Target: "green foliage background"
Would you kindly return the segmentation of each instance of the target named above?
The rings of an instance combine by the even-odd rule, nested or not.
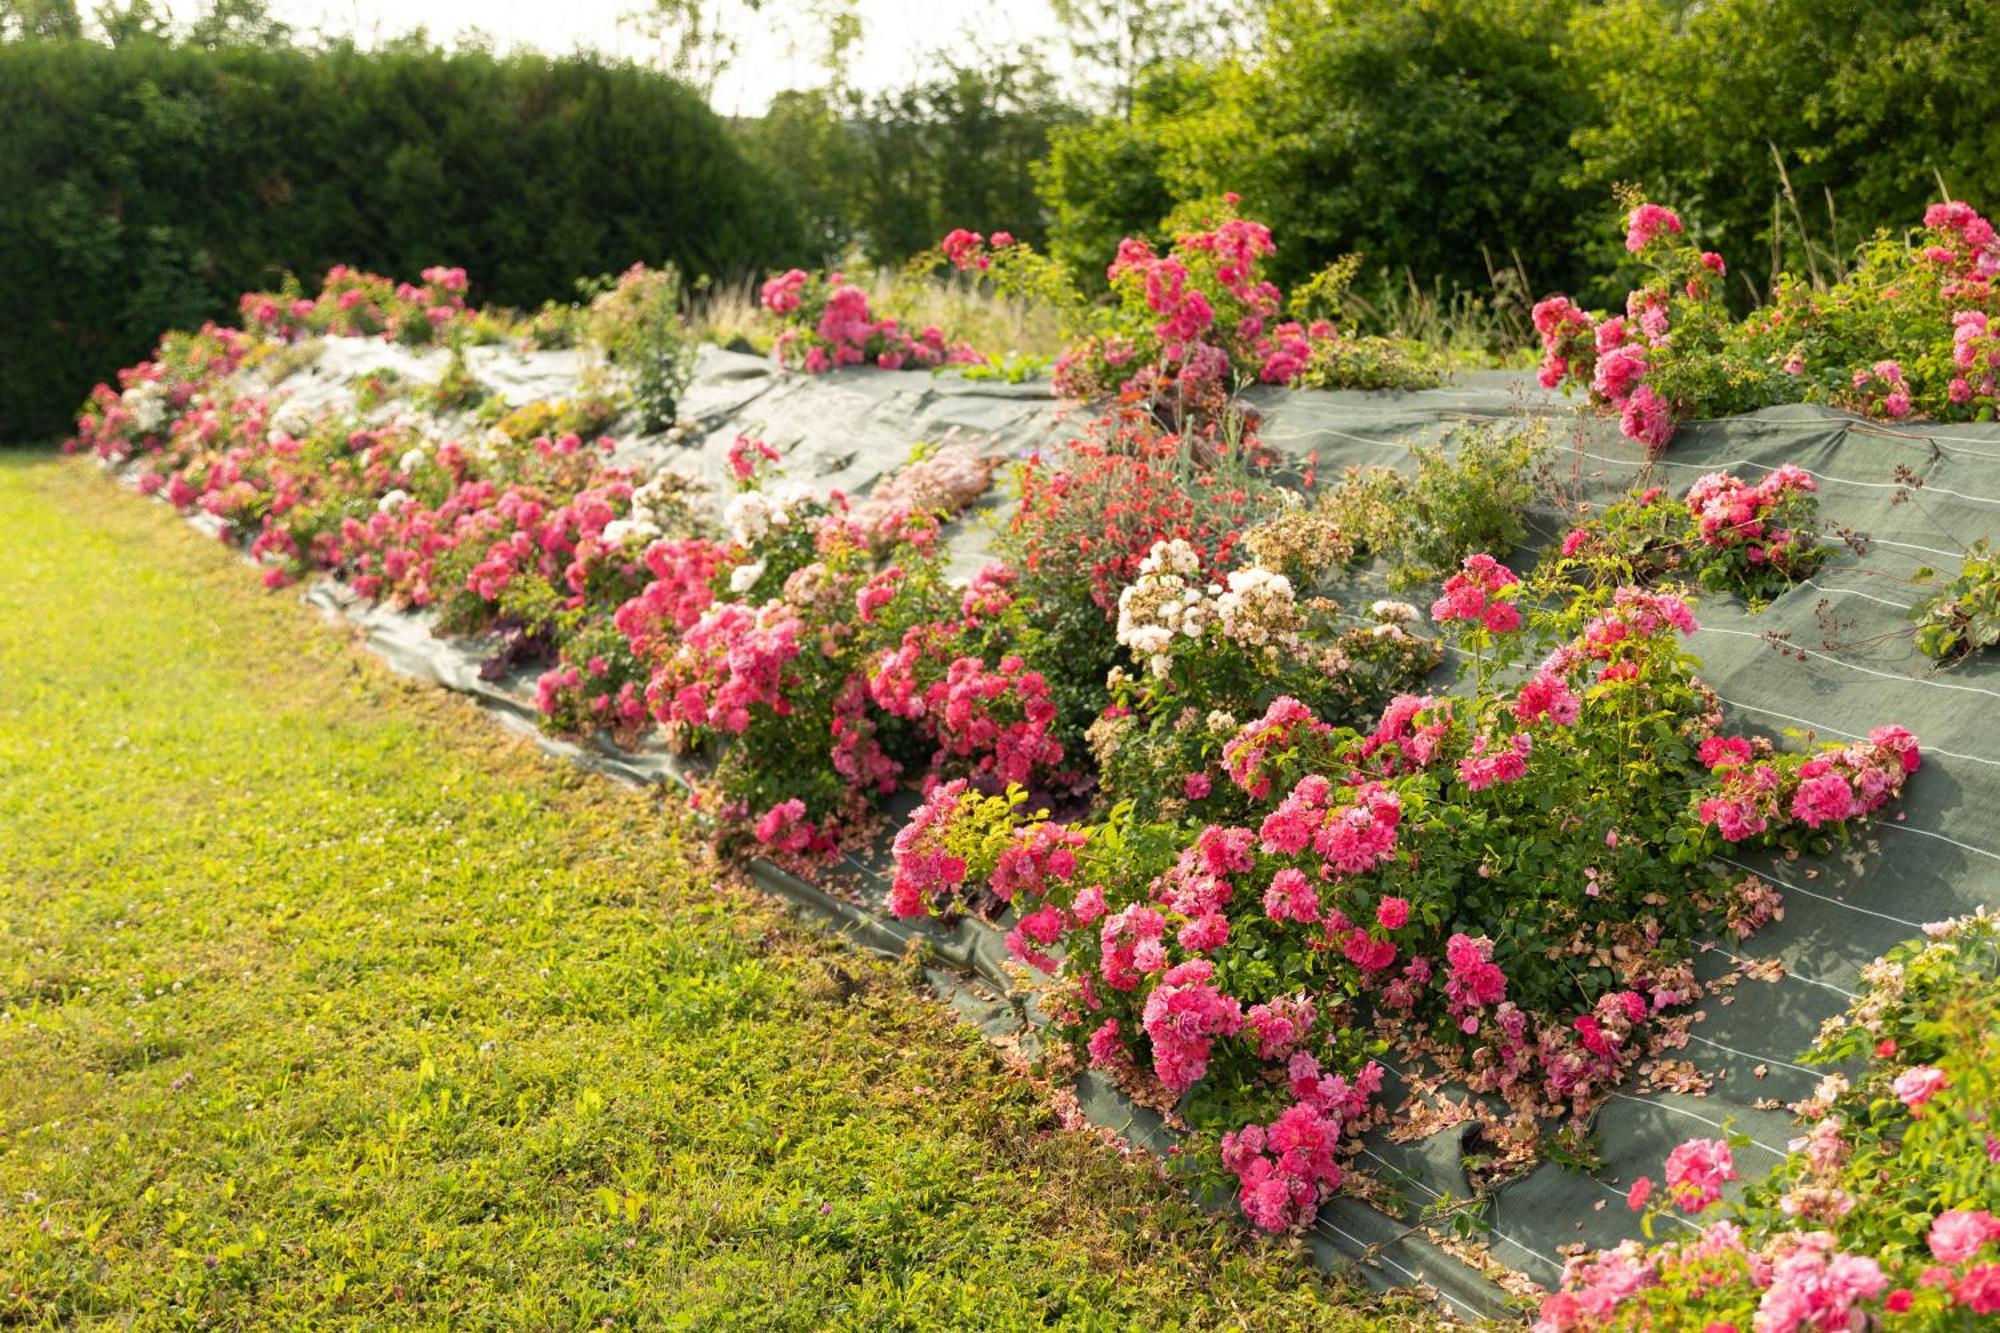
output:
[[[467,266],[476,302],[528,306],[574,295],[578,277],[669,260],[691,274],[729,275],[804,256],[806,238],[793,208],[772,206],[774,187],[696,94],[650,70],[598,60],[442,52],[414,45],[378,52],[239,47],[212,50],[147,40],[114,47],[76,40],[0,42],[0,308],[0,440],[54,435],[91,384],[145,355],[161,330],[231,313],[236,294],[294,273],[309,281],[337,262],[408,278],[438,262]]]
[[[689,277],[739,278],[795,263],[899,263],[955,226],[1005,230],[1046,247],[1092,284],[1124,235],[1154,235],[1176,205],[1232,190],[1278,234],[1277,280],[1290,285],[1350,251],[1364,255],[1362,331],[1432,335],[1396,291],[1487,293],[1506,274],[1502,338],[1520,338],[1526,304],[1556,289],[1615,304],[1635,273],[1620,244],[1612,186],[1624,181],[1673,206],[1731,262],[1731,300],[1747,307],[1781,268],[1829,277],[1876,228],[1906,228],[1942,193],[2000,209],[2000,12],[1987,0],[1265,0],[1088,0],[1070,36],[1078,72],[1059,78],[1047,51],[986,49],[917,69],[903,89],[866,95],[841,83],[779,94],[766,114],[723,122],[689,88],[654,70],[595,59],[441,53],[419,36],[382,52],[291,48],[253,0],[233,0],[170,42],[155,19],[127,16],[102,45],[83,42],[69,0],[0,0],[0,296],[13,317],[0,330],[0,440],[54,434],[90,384],[143,354],[161,329],[224,313],[238,291],[344,261],[407,277],[431,262],[467,266],[478,302],[524,305],[570,295],[578,277],[671,260]]]
[[[1129,112],[1058,130],[1039,173],[1058,255],[1104,256],[1120,235],[1155,231],[1167,205],[1233,188],[1248,214],[1270,220],[1280,241],[1279,280],[1295,280],[1348,251],[1363,251],[1371,268],[1480,289],[1518,257],[1532,295],[1578,289],[1602,302],[1623,294],[1612,185],[1627,181],[1676,208],[1761,291],[1778,266],[1825,269],[1878,227],[1909,227],[1941,189],[1990,211],[2000,200],[2000,14],[1988,0],[1269,0],[1254,39],[1232,58],[1158,63],[1140,72]]]

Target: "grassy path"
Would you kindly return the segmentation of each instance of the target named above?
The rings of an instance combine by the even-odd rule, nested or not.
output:
[[[653,801],[547,763],[456,699],[400,682],[289,597],[265,595],[235,557],[79,465],[0,455],[0,1323],[247,1327],[353,1325],[402,1328],[1373,1327],[1422,1324],[1423,1311],[1316,1280],[1278,1249],[1201,1218],[1148,1169],[1065,1132],[976,1039],[894,973],[799,931],[765,901],[728,885]]]

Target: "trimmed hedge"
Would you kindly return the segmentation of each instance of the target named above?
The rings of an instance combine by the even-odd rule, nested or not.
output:
[[[347,263],[406,278],[435,263],[466,266],[481,303],[526,306],[573,295],[577,277],[622,269],[635,261],[672,262],[691,274],[732,274],[802,256],[804,241],[787,194],[745,158],[698,96],[682,85],[629,63],[420,50],[195,49],[148,41],[115,48],[79,41],[0,43],[0,303],[11,316],[0,329],[0,441],[59,432],[94,382],[144,356],[163,330],[230,313],[235,293]]]

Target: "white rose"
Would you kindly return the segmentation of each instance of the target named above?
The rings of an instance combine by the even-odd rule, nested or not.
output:
[[[770,505],[762,494],[753,491],[739,493],[732,497],[725,508],[724,517],[725,525],[735,539],[743,545],[750,545],[760,540],[769,532],[772,520]]]
[[[730,577],[730,587],[732,592],[740,594],[746,592],[755,585],[765,572],[768,563],[760,560],[751,564],[740,566],[733,570]]]
[[[392,513],[409,503],[412,497],[406,492],[400,489],[393,489],[383,495],[378,502],[378,512],[387,513]]]
[[[602,531],[601,538],[607,546],[624,546],[631,537],[637,537],[648,543],[662,535],[660,529],[654,524],[641,518],[635,517],[610,521]]]

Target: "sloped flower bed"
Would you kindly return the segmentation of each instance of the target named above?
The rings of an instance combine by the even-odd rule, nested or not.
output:
[[[1439,483],[1367,489],[1367,503],[1436,533],[1450,573],[1408,602],[1342,606],[1320,584],[1360,550],[1336,507],[1299,502],[1313,480],[1284,469],[1243,413],[1163,419],[1144,401],[1111,408],[1063,447],[1025,461],[999,558],[962,582],[946,577],[944,523],[989,488],[996,464],[962,441],[928,452],[861,500],[814,493],[783,474],[781,451],[746,436],[731,450],[727,499],[673,472],[613,462],[612,441],[542,429],[561,414],[514,411],[495,420],[338,407],[308,413],[260,392],[259,367],[304,351],[318,323],[387,338],[453,339],[475,325],[506,339],[566,326],[556,314],[510,324],[425,291],[343,274],[320,298],[250,303],[256,328],[178,335],[87,405],[74,446],[131,466],[143,487],[246,544],[274,585],[323,571],[371,600],[434,610],[441,630],[496,633],[504,661],[539,664],[538,703],[553,730],[656,735],[709,761],[697,796],[726,844],[808,872],[879,833],[891,796],[914,790],[923,804],[895,836],[891,908],[902,915],[991,918],[1055,1024],[1058,1066],[1097,1068],[1195,1134],[1194,1152],[1263,1228],[1300,1227],[1349,1176],[1357,1135],[1387,1121],[1385,1059],[1477,1091],[1489,1144],[1513,1168],[1633,1075],[1691,1088],[1694,1070],[1676,1057],[1700,989],[1689,962],[1701,937],[1750,934],[1780,909],[1774,886],[1723,865],[1727,852],[1824,850],[1896,799],[1921,768],[1916,738],[1886,718],[1862,741],[1792,750],[1730,731],[1684,640],[1697,624],[1690,583],[1754,601],[1780,592],[1824,560],[1808,477],[1782,467],[1754,482],[1716,473],[1677,497],[1643,492],[1584,521],[1539,567],[1519,571],[1463,541],[1495,518],[1436,512],[1449,498],[1497,493]]]

